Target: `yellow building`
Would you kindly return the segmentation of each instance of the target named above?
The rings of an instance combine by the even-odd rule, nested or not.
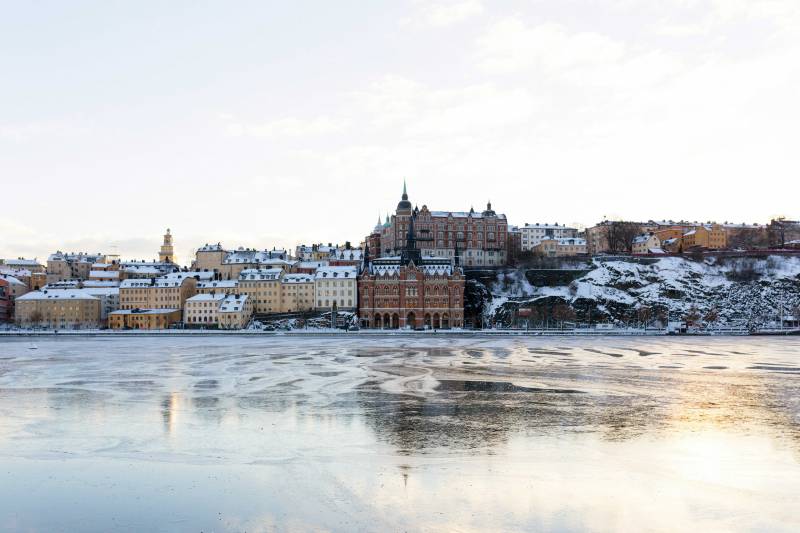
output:
[[[113,312],[108,315],[108,324],[111,329],[144,329],[148,330],[159,329],[167,329],[170,325],[181,321],[181,311],[178,309],[127,309]]]
[[[648,254],[656,250],[661,251],[661,241],[655,233],[649,232],[637,236],[633,239],[632,246],[632,254]]]
[[[252,303],[253,313],[275,313],[280,312],[281,306],[281,280],[284,274],[283,270],[279,268],[274,268],[270,269],[248,269],[242,270],[239,276],[239,293],[243,295],[247,295]]]
[[[234,294],[238,293],[238,288],[239,284],[238,280],[213,280],[209,281],[202,281],[197,283],[196,288],[198,294],[218,293],[229,294]]]
[[[314,276],[310,274],[285,274],[281,280],[281,297],[280,312],[290,313],[295,312],[309,311],[314,309],[314,298],[315,294],[314,281]]]
[[[697,247],[709,249],[723,249],[727,247],[727,234],[724,228],[718,224],[713,224],[699,226],[688,232],[683,235],[683,249],[686,250]]]
[[[101,326],[101,300],[79,289],[67,289],[63,290],[47,290],[30,292],[15,299],[15,321],[21,326],[25,327],[38,326],[55,329],[73,329],[96,328]]]
[[[250,298],[246,295],[236,295],[227,295],[219,307],[219,327],[222,329],[241,329],[247,326],[253,314],[253,307]]]
[[[195,254],[195,259],[192,265],[192,269],[199,271],[220,272],[224,261],[228,253],[219,243],[215,244],[207,244],[197,250]]]
[[[539,241],[539,242],[531,248],[534,253],[549,257],[565,257],[587,254],[587,247],[585,239],[575,238],[566,238],[550,239],[546,238]]]
[[[196,294],[198,272],[176,272],[159,278],[151,279],[126,279],[120,283],[120,310],[147,309],[175,309],[182,310],[186,300]]]

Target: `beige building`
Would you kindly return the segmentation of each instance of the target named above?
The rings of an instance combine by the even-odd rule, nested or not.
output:
[[[128,309],[115,311],[108,316],[108,324],[111,329],[144,329],[148,330],[159,329],[167,329],[173,324],[180,322],[182,315],[180,309]]]
[[[45,267],[35,259],[26,259],[21,257],[16,259],[9,259],[3,260],[2,264],[6,268],[14,270],[26,270],[35,273],[45,272]]]
[[[75,279],[80,280],[85,280],[89,278],[90,273],[93,269],[93,265],[106,262],[106,257],[102,254],[91,254],[83,252],[75,253],[66,253],[59,251],[49,256],[47,262],[47,284],[51,283]]]
[[[315,287],[314,280],[314,276],[310,274],[285,274],[281,279],[281,299],[280,312],[287,313],[307,311],[314,309]]]
[[[219,243],[214,245],[207,244],[196,251],[195,259],[191,267],[197,271],[218,272],[223,280],[236,280],[243,270],[279,268],[287,272],[292,272],[297,262],[291,259],[288,253],[284,249],[262,250],[241,247],[232,251],[225,250]]]
[[[352,266],[329,266],[317,270],[315,274],[315,291],[316,309],[323,311],[331,310],[334,305],[340,310],[355,310],[358,304],[357,299],[357,268]]]
[[[561,239],[541,239],[532,249],[533,252],[547,257],[566,257],[570,256],[583,255],[587,253],[586,240],[578,238],[563,238]]]
[[[658,253],[650,251],[661,251],[661,241],[657,234],[653,232],[649,232],[637,236],[633,239],[632,248],[632,254],[641,254]]]
[[[218,293],[229,294],[234,294],[238,293],[239,284],[238,280],[212,280],[210,281],[204,281],[198,282],[196,288],[198,294]]]
[[[281,306],[281,280],[284,274],[283,270],[279,268],[274,268],[270,269],[246,269],[242,271],[239,276],[239,293],[243,295],[247,295],[251,301],[254,313],[275,313],[280,312]]]
[[[222,329],[241,329],[247,326],[253,314],[253,308],[252,303],[247,295],[227,295],[219,307],[219,327]]]
[[[126,279],[120,283],[120,310],[147,309],[183,309],[185,301],[196,293],[196,284],[203,273],[193,272],[177,272],[153,279]]]
[[[55,329],[73,329],[96,328],[101,326],[101,300],[80,289],[67,289],[65,290],[47,290],[30,292],[21,296],[15,300],[15,321],[21,326],[25,327],[38,326]]]
[[[227,296],[223,293],[207,293],[203,294],[197,294],[186,300],[184,310],[184,323],[188,326],[216,327],[219,322],[218,310],[222,302]]]

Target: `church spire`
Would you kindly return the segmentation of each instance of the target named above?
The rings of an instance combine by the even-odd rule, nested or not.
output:
[[[404,200],[408,200],[407,189],[406,183],[406,179],[404,177],[403,190],[402,199]]]

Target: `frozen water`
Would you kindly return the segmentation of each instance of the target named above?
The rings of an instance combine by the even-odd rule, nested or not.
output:
[[[743,530],[798,531],[800,524],[795,502],[800,489],[800,341],[789,338],[453,338],[356,336],[348,338],[41,338],[33,351],[27,339],[0,339],[0,531],[304,531],[308,530],[609,531]]]

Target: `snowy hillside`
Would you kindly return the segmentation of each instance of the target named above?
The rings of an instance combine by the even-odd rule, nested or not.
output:
[[[472,291],[484,293],[483,315],[502,323],[510,323],[518,307],[539,310],[538,316],[543,318],[551,314],[554,306],[569,305],[571,318],[580,321],[633,321],[644,316],[651,320],[683,317],[694,312],[702,317],[711,316],[715,323],[761,325],[777,319],[782,309],[789,316],[800,304],[800,257],[772,256],[768,258],[711,258],[701,261],[673,257],[640,261],[594,259],[570,282],[552,283],[548,286],[535,286],[530,283],[535,271],[522,269],[499,271],[494,280],[482,282],[485,292],[479,287]]]

